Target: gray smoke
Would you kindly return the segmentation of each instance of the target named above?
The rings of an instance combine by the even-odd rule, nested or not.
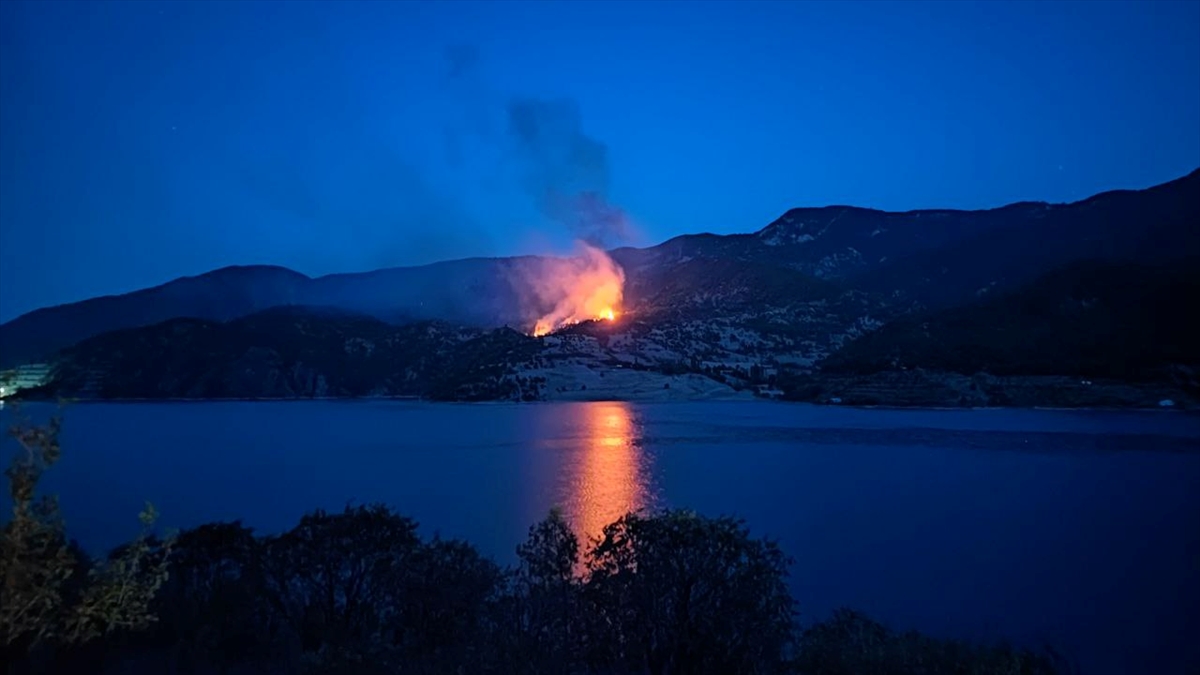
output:
[[[488,231],[457,203],[452,192],[428,180],[423,172],[397,149],[389,147],[382,133],[366,124],[346,122],[343,134],[334,139],[297,133],[264,153],[240,158],[235,176],[239,186],[253,202],[285,220],[292,228],[276,248],[290,247],[290,261],[314,274],[420,264],[493,252]]]
[[[471,45],[456,45],[445,49],[446,89],[457,110],[443,129],[448,162],[457,167],[469,158],[484,158],[499,149],[504,157],[496,166],[511,179],[515,178],[546,219],[565,228],[576,238],[601,248],[629,242],[632,232],[627,214],[610,200],[610,167],[607,146],[584,132],[578,103],[566,98],[510,97],[492,89],[483,73],[483,63],[478,49]]]
[[[507,109],[509,132],[515,141],[524,171],[523,182],[542,213],[550,220],[565,226],[579,239],[601,248],[625,242],[630,238],[630,226],[626,213],[609,200],[610,173],[607,146],[584,133],[578,106],[573,100],[521,98],[510,102]]]

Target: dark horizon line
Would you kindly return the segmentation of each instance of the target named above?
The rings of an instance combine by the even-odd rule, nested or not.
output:
[[[1068,207],[1111,195],[1152,191],[1192,179],[1200,179],[1200,166],[1172,180],[1142,188],[1116,188],[1105,190],[1072,202],[1018,201],[990,208],[966,209],[927,208],[895,211],[841,204],[790,208],[756,231],[722,234],[707,232],[696,232],[679,234],[654,244],[643,246],[618,246],[603,249],[608,253],[625,250],[643,250],[658,247],[685,237],[747,237],[759,234],[790,214],[800,211],[821,211],[831,209],[854,210],[889,215],[904,215],[934,213],[982,213],[1032,205],[1043,205],[1053,207]],[[390,266],[363,270],[335,272],[313,276],[280,264],[268,263],[234,263],[194,274],[184,274],[156,284],[118,293],[94,296],[33,309],[0,322],[1,326],[38,312],[98,299],[114,298],[163,287],[177,282],[202,278],[233,270],[273,269],[287,272],[311,281],[341,276],[365,274],[395,270],[414,269],[474,261],[514,260],[536,258],[569,257],[550,254],[529,254],[475,256],[438,260],[419,264]]]

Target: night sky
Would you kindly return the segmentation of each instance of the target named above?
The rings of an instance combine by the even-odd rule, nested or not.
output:
[[[1144,187],[1180,176],[1200,165],[1200,2],[1026,2],[641,4],[627,3],[182,3],[4,2],[0,11],[0,321],[44,305],[134,289],[232,264],[274,263],[314,275],[471,256],[564,251],[577,234],[547,191],[585,189],[622,222],[610,243],[651,244],[684,232],[753,232],[790,207],[849,204],[895,210],[932,207],[981,208],[1022,200],[1070,201],[1116,187]]]

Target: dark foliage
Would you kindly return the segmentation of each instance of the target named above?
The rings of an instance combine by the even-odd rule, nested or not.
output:
[[[999,375],[1062,375],[1129,380],[1169,378],[1171,367],[1193,368],[1200,365],[1200,325],[1187,309],[1200,305],[1200,259],[1186,259],[1166,267],[1096,262],[1072,264],[1016,291],[957,308],[895,322],[850,343],[820,364],[824,373],[869,374],[889,370],[919,368],[968,374],[983,372]]]
[[[786,587],[788,561],[773,542],[753,539],[742,522],[726,518],[706,519],[687,512],[669,512],[652,518],[632,513],[606,527],[603,536],[588,553],[585,595],[593,609],[599,644],[620,646],[600,651],[603,664],[618,672],[644,672],[654,675],[673,673],[774,673],[787,671],[786,658],[793,626],[793,604]]]
[[[504,377],[508,372],[511,364],[521,362],[534,356],[541,348],[540,342],[510,328],[503,328],[488,332],[469,339],[458,345],[440,362],[436,371],[431,374],[427,395],[434,400],[455,400],[476,401],[519,398],[520,390],[511,379]]]
[[[181,318],[145,327],[107,333],[84,341],[65,351],[56,364],[51,393],[62,396],[116,398],[293,398],[380,396],[422,396],[438,400],[466,400],[519,398],[521,388],[508,376],[512,363],[528,359],[541,347],[537,341],[511,330],[472,331],[430,321],[397,327],[367,316],[324,308],[279,307],[224,323]]]
[[[653,516],[630,514],[613,523],[585,551],[558,512],[532,527],[514,569],[502,569],[464,542],[418,538],[414,522],[378,504],[307,514],[293,530],[262,538],[236,522],[205,525],[179,534],[170,560],[170,574],[152,608],[159,621],[144,633],[112,635],[83,649],[61,649],[49,659],[14,664],[20,672],[171,673],[377,673],[382,674],[499,673],[521,675],[620,674],[673,675],[803,673],[813,675],[958,673],[1036,675],[1056,673],[1051,657],[1001,646],[978,646],[895,633],[857,614],[844,613],[798,632],[786,583],[787,561],[773,542],[752,537],[740,521],[671,511]]]
[[[636,308],[641,317],[654,317],[657,321],[685,318],[705,318],[717,313],[758,310],[764,307],[838,298],[844,290],[838,284],[813,277],[783,264],[763,262],[755,259],[727,259],[706,257],[702,259],[689,260],[646,272],[643,277],[632,280],[628,292],[627,305]]]
[[[60,459],[60,417],[38,426],[19,416],[9,433],[19,447],[6,472],[13,513],[0,532],[0,662],[31,667],[46,663],[63,665],[59,655],[72,656],[104,639],[118,641],[129,633],[145,629],[157,620],[151,606],[168,573],[167,560],[172,542],[159,540],[150,533],[156,513],[148,503],[140,518],[145,529],[135,540],[115,550],[104,560],[93,561],[68,539],[56,497],[37,494],[42,475]]]
[[[1061,671],[1061,660],[1051,652],[1037,652],[1000,645],[983,645],[951,640],[937,640],[915,632],[897,633],[859,613],[848,610],[839,610],[828,620],[810,627],[800,635],[795,666],[797,672],[811,675],[969,675],[1052,675]]]

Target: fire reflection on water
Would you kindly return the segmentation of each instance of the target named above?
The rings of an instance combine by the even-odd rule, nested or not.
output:
[[[583,438],[579,461],[573,464],[567,487],[566,513],[582,545],[601,535],[604,527],[629,512],[654,507],[654,497],[650,484],[650,469],[647,456],[641,446],[640,430],[632,406],[623,402],[595,402],[580,406]]]

